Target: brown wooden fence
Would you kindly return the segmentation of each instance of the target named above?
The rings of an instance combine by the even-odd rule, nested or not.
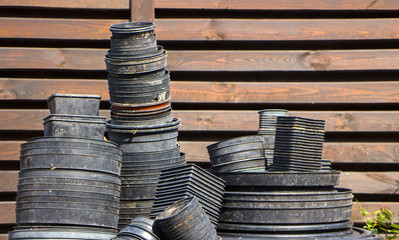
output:
[[[188,160],[209,167],[209,161],[205,146],[219,140],[256,132],[258,123],[257,110],[269,108],[284,108],[289,110],[289,114],[326,120],[326,138],[324,158],[333,159],[333,168],[342,170],[341,186],[353,189],[356,196],[370,212],[386,203],[396,213],[399,209],[399,0],[285,0],[155,0],[152,6],[149,0],[119,0],[108,1],[92,0],[0,0],[0,235],[2,240],[15,223],[14,205],[19,164],[19,145],[28,138],[42,135],[42,118],[49,114],[45,99],[52,93],[100,94],[103,98],[101,114],[109,117],[108,95],[104,57],[109,46],[109,26],[114,23],[150,18],[154,6],[157,39],[168,51],[168,67],[172,76],[172,97],[174,114],[183,120],[178,139]],[[359,224],[361,220],[357,204],[353,211],[353,220]]]

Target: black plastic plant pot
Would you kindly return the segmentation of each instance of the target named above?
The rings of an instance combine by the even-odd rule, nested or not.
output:
[[[112,153],[117,155],[121,155],[123,153],[115,143],[109,141],[90,139],[85,138],[67,137],[36,137],[27,140],[27,143],[21,144],[21,150],[33,148],[76,148],[104,152]]]
[[[153,182],[155,183],[134,184],[130,184],[126,185],[122,184],[121,193],[121,200],[140,200],[153,199],[155,196],[157,182]]]
[[[156,39],[150,39],[153,41],[145,41],[148,39],[142,40],[138,39],[136,40],[111,38],[111,48],[108,52],[109,57],[110,56],[120,56],[124,55],[129,56],[144,56],[154,54],[158,49]]]
[[[67,115],[51,115],[44,119],[44,134],[47,138],[48,136],[59,137],[77,137],[100,140],[103,139],[105,130],[105,117],[87,117]]]
[[[215,228],[214,228],[209,219],[195,197],[190,197],[183,199],[176,202],[155,218],[154,229],[159,229],[167,239],[185,239],[190,240],[205,239],[214,240],[218,239]]]
[[[118,144],[122,151],[126,153],[137,152],[149,152],[162,151],[176,148],[177,144],[178,129],[180,125],[180,119],[174,118],[171,122],[163,124],[147,126],[124,126],[107,123],[108,134],[110,139],[114,142]]]
[[[252,149],[240,151],[218,156],[213,156],[211,159],[211,164],[213,165],[226,163],[236,161],[248,159],[260,158],[265,157],[265,150],[262,148],[258,149]]]
[[[130,92],[117,92],[109,88],[110,100],[115,103],[130,104],[142,104],[155,103],[164,101],[170,97],[170,87],[167,87],[149,92],[138,93]]]
[[[153,220],[150,219],[145,217],[134,217],[128,225],[121,229],[117,236],[118,237],[125,236],[130,237],[128,236],[135,237],[136,239],[155,240],[159,240],[159,239],[152,229],[153,224]]]
[[[141,126],[145,126],[154,125],[164,124],[169,122],[173,120],[172,112],[170,109],[169,111],[164,113],[152,116],[142,117],[127,117],[115,116],[117,115],[111,113],[111,123],[117,125]]]
[[[161,73],[155,74],[157,73],[149,74],[142,74],[137,76],[135,75],[116,75],[108,74],[108,82],[109,88],[116,90],[121,89],[129,89],[129,91],[134,91],[137,89],[147,88],[153,86],[158,86],[160,89],[159,85],[164,87],[168,85],[170,81],[170,77],[169,72],[165,70],[161,76]]]
[[[57,207],[52,208],[48,207],[44,207],[38,206],[39,207],[16,208],[16,214],[17,224],[22,225],[42,225],[46,224],[55,225],[70,225],[91,226],[98,227],[117,228],[118,218],[118,211],[113,212],[101,211],[95,209],[97,208],[83,209],[78,207],[69,209]]]
[[[46,240],[49,239],[71,239],[94,240],[108,240],[114,238],[116,235],[116,230],[104,228],[86,227],[62,226],[46,226],[35,225],[31,226],[22,226],[14,227],[14,231],[9,232],[9,239],[12,240],[40,239]]]
[[[162,78],[169,74],[169,71],[168,71],[164,69],[160,69],[155,71],[150,72],[135,74],[116,74],[108,73],[108,82],[114,82],[127,83],[132,82],[145,81],[153,79],[157,79]]]
[[[78,196],[73,197],[67,196],[45,196],[38,195],[34,196],[17,197],[17,204],[32,203],[53,202],[62,202],[73,203],[86,204],[88,203],[107,207],[120,209],[120,205],[119,201],[106,200],[99,198],[93,198],[95,197],[90,198],[85,196],[80,197]]]
[[[165,68],[167,64],[167,52],[160,46],[157,51],[153,54],[149,56],[138,56],[126,57],[122,55],[118,57],[106,55],[105,58],[106,68],[109,73],[116,74],[135,74],[146,73],[159,70]]]
[[[122,157],[115,155],[112,159],[110,156],[100,155],[102,153],[96,153],[92,151],[86,151],[82,149],[70,149],[70,151],[66,151],[65,149],[49,149],[40,152],[21,155],[20,160],[20,170],[33,169],[67,169],[76,170],[95,171],[113,174],[119,177],[122,164]]]
[[[110,30],[112,32],[112,36],[115,38],[126,38],[128,37],[132,39],[143,39],[150,38],[148,37],[154,35],[155,24],[151,22],[127,22],[125,23],[119,23],[111,25]]]
[[[212,171],[217,172],[224,172],[239,171],[242,169],[265,167],[266,167],[267,160],[263,157],[259,158],[247,159],[232,161],[228,162],[219,164],[212,164]]]
[[[178,146],[176,147],[168,150],[162,151],[149,152],[139,153],[124,153],[123,156],[123,162],[128,162],[139,163],[143,162],[143,163],[154,160],[155,161],[161,161],[165,159],[172,159],[179,158],[180,156],[180,147]]]
[[[243,222],[255,224],[305,224],[348,221],[351,217],[352,203],[337,207],[330,207],[328,206],[316,208],[308,208],[304,209],[300,208],[296,208],[277,209],[245,207],[222,207],[219,221],[224,222]]]
[[[60,114],[79,115],[98,116],[99,112],[99,108],[101,96],[97,95],[90,95],[68,94],[52,94],[47,100],[48,105],[51,114]]]

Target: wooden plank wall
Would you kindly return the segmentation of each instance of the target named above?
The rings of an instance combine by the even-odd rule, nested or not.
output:
[[[382,204],[389,205],[394,213],[399,211],[399,70],[399,2],[395,0],[285,0],[154,0],[158,42],[168,50],[168,67],[172,76],[173,114],[182,119],[179,140],[188,160],[209,168],[209,161],[205,147],[211,143],[232,137],[256,133],[258,122],[257,110],[271,108],[286,108],[291,115],[325,119],[327,129],[324,158],[333,159],[333,167],[342,171],[341,186],[353,189],[356,197],[371,211],[378,209]],[[28,138],[42,135],[42,118],[49,114],[45,99],[52,93],[102,94],[101,115],[109,116],[109,108],[105,66],[103,58],[109,46],[109,26],[114,23],[128,21],[137,10],[130,7],[129,0],[102,1],[98,0],[36,0],[0,0],[0,220],[0,239],[4,239],[15,222],[14,208],[20,144]],[[356,205],[352,216],[356,223],[362,221]]]

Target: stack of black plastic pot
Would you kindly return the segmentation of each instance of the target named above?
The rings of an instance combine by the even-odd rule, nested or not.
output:
[[[155,201],[151,213],[151,217],[155,218],[176,201],[193,196],[197,198],[200,204],[204,210],[210,221],[214,226],[216,228],[222,204],[225,186],[225,181],[194,164],[188,164],[186,165],[162,170],[155,195]]]
[[[115,236],[118,220],[120,188],[121,183],[119,177],[122,160],[122,151],[113,143],[102,140],[105,128],[104,118],[98,116],[100,96],[54,94],[48,99],[51,115],[44,121],[45,136],[29,139],[27,143],[21,145],[20,169],[18,185],[16,208],[16,220],[18,225],[9,235],[9,239],[109,239]]]
[[[228,169],[213,168],[214,174],[225,180],[227,188],[224,197],[218,227],[218,232],[225,240],[248,239],[382,239],[363,229],[353,228],[350,220],[352,208],[352,193],[350,189],[335,188],[339,181],[340,172],[330,170],[328,165],[322,166],[321,154],[324,137],[324,121],[294,117],[278,116],[275,128],[275,134],[265,135],[261,134],[264,141],[274,145],[273,162],[269,171],[232,171]],[[215,146],[223,147],[224,142],[238,142],[233,139],[218,143],[208,147],[212,162],[212,154]],[[228,153],[233,156],[239,153]]]
[[[108,135],[111,141],[117,143],[123,152],[123,162],[121,176],[122,183],[119,228],[129,223],[131,219],[137,216],[149,216],[154,199],[156,187],[161,169],[185,164],[185,159],[177,144],[178,129],[181,120],[172,117],[170,98],[169,73],[165,70],[167,53],[161,46],[157,46],[154,30],[155,24],[147,22],[132,22],[112,25],[110,29],[112,33],[111,42],[111,48],[105,58],[108,73],[108,80],[111,108],[111,119],[107,124]]]

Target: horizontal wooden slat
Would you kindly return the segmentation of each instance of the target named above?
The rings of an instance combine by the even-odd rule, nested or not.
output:
[[[0,240],[8,240],[8,234],[0,234]]]
[[[187,9],[229,9],[236,10],[240,9],[247,10],[394,10],[399,9],[399,2],[395,0],[381,0],[377,1],[373,0],[306,0],[299,1],[295,0],[286,0],[282,1],[278,0],[226,0],[187,0],[183,1],[179,0],[155,0],[155,7],[158,8]]]
[[[347,188],[352,189],[354,193],[373,194],[399,194],[398,190],[399,184],[399,172],[342,172],[341,174],[339,187]],[[0,171],[0,192],[9,191],[7,192],[12,192],[16,191],[17,183],[18,171]]]
[[[0,30],[0,38],[17,38],[50,39],[82,40],[110,40],[111,34],[109,28],[112,24],[129,21],[129,19],[123,20],[94,20],[72,19],[36,19],[26,18],[28,19],[20,18],[0,18],[0,24],[2,27]]]
[[[399,111],[345,111],[341,112],[335,111],[316,112],[294,111],[290,111],[288,115],[322,119],[326,121],[326,131],[331,132],[387,132],[391,131],[395,132],[399,131]],[[257,111],[173,111],[174,115],[182,120],[182,125],[179,129],[182,131],[258,131],[258,115]],[[16,110],[0,109],[0,129],[5,130],[43,130],[42,119],[49,114],[49,110],[24,110],[20,109]],[[100,115],[109,117],[109,110],[102,110]]]
[[[109,1],[87,0],[67,0],[69,1],[61,0],[33,0],[35,1],[29,0],[0,0],[0,6],[17,7],[29,7],[52,8],[65,8],[88,9],[129,9],[129,0],[115,0]]]
[[[156,21],[157,25],[156,31],[158,40],[257,40],[282,40],[286,41],[293,40],[357,40],[384,39],[395,39],[399,38],[399,19],[379,19],[376,18],[372,19],[286,19],[282,20],[268,19],[167,19],[161,19]]]
[[[331,142],[325,142],[323,149],[323,158],[330,159],[335,163],[377,163],[381,164],[386,163],[399,163],[399,143],[394,143],[380,142],[376,143],[370,142],[366,143],[360,142],[345,142],[341,143]],[[191,141],[180,141],[181,151],[186,153],[186,159],[190,162],[209,162],[209,156],[206,147],[215,142]],[[20,145],[26,141],[0,141],[0,161],[18,161],[20,154]]]
[[[15,212],[15,202],[0,202],[0,224],[14,224],[16,223]]]
[[[18,172],[16,171],[0,171],[0,192],[15,192],[17,188],[18,174]]]
[[[354,193],[372,194],[399,194],[399,172],[343,172],[340,178],[340,182],[339,186],[342,187],[352,189]]]
[[[389,49],[385,50],[331,50],[309,51],[236,51],[168,51],[168,69],[172,71],[283,71],[320,71],[343,70],[394,70],[399,68],[399,50],[395,49]],[[56,49],[48,48],[0,48],[0,55],[8,57],[0,58],[0,69],[58,69],[81,70],[105,70],[105,64],[103,60],[106,53],[106,49],[74,49],[60,48]]]
[[[353,0],[349,1],[345,0],[302,0],[304,1],[290,0],[281,1],[277,0],[269,0],[267,1],[261,0],[187,0],[183,1],[179,0],[155,0],[154,3],[156,8],[174,9],[227,9],[236,10],[240,9],[245,10],[394,10],[399,9],[399,3],[395,0],[381,0],[377,1],[371,0]],[[110,9],[129,9],[129,0],[97,1],[99,0],[71,0],[67,1],[61,0],[37,0],[33,1],[29,0],[0,0],[0,6],[35,7],[62,8],[87,8]]]
[[[272,82],[197,82],[179,81],[177,82],[171,81],[171,94],[175,103],[251,103],[300,103],[304,104],[325,103],[399,103],[399,82],[386,82],[382,81],[370,82],[308,82],[294,83]],[[24,79],[0,78],[0,99],[15,100],[43,100],[53,93],[99,94],[105,100],[109,100],[107,80],[86,80],[64,79],[51,80],[39,79]]]
[[[157,40],[285,40],[360,40],[383,39],[399,39],[399,19],[375,19],[260,19],[160,19],[156,20]],[[12,18],[1,18],[0,23],[3,27],[0,30],[0,38],[22,38],[45,39],[92,39],[109,40],[111,34],[109,30],[110,26],[115,23],[128,21],[128,19],[124,20],[61,19]]]

